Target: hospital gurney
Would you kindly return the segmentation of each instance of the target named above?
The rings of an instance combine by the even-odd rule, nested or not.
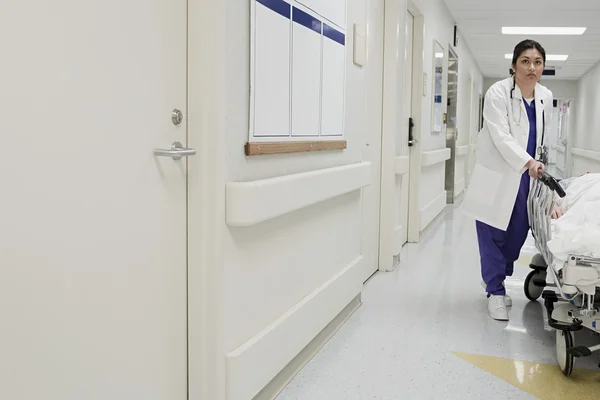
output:
[[[589,356],[600,349],[600,345],[591,347],[575,346],[573,332],[587,329],[600,334],[600,258],[592,258],[569,254],[568,260],[565,264],[555,262],[547,244],[552,234],[551,216],[555,201],[554,193],[558,194],[561,198],[565,196],[565,192],[556,179],[544,172],[542,178],[533,182],[528,201],[529,221],[535,241],[535,245],[539,253],[534,256],[530,265],[532,269],[525,281],[524,288],[526,298],[535,302],[542,295],[548,315],[548,324],[556,330],[556,347],[558,364],[565,375],[569,376],[573,370],[575,359]],[[553,283],[546,282],[548,272],[553,277]],[[543,290],[547,287],[551,287],[556,290]]]

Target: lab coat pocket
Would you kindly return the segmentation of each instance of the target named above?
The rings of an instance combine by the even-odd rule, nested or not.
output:
[[[502,180],[502,174],[485,167],[480,164],[476,164],[473,171],[470,185],[472,200],[485,205],[490,206],[494,203]]]

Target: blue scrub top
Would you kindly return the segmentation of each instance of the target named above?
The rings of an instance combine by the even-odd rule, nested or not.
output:
[[[529,121],[530,125],[528,142],[527,147],[527,151],[532,158],[535,158],[536,148],[537,143],[536,126],[536,115],[535,100],[532,100],[530,105],[523,99],[528,116]]]

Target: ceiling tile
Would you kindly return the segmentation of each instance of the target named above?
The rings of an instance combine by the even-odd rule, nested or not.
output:
[[[522,40],[530,38],[539,41],[548,54],[566,54],[570,56],[566,62],[548,62],[548,66],[557,67],[556,77],[547,77],[543,79],[578,79],[600,60],[600,0],[580,0],[576,2],[567,2],[563,0],[531,0],[527,1],[517,0],[492,1],[470,0],[445,0],[446,4],[457,24],[466,44],[476,60],[484,76],[489,77],[507,77],[510,66],[510,60],[505,60],[504,55],[513,51],[515,45]],[[584,26],[588,28],[583,36],[536,36],[528,37],[517,35],[502,35],[501,30],[502,26]]]

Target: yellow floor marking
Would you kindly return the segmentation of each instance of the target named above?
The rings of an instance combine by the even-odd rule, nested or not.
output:
[[[534,396],[544,400],[559,399],[596,400],[600,398],[600,371],[582,370],[574,370],[572,377],[565,377],[556,364],[553,365],[488,356],[454,352],[455,355],[485,371]]]

